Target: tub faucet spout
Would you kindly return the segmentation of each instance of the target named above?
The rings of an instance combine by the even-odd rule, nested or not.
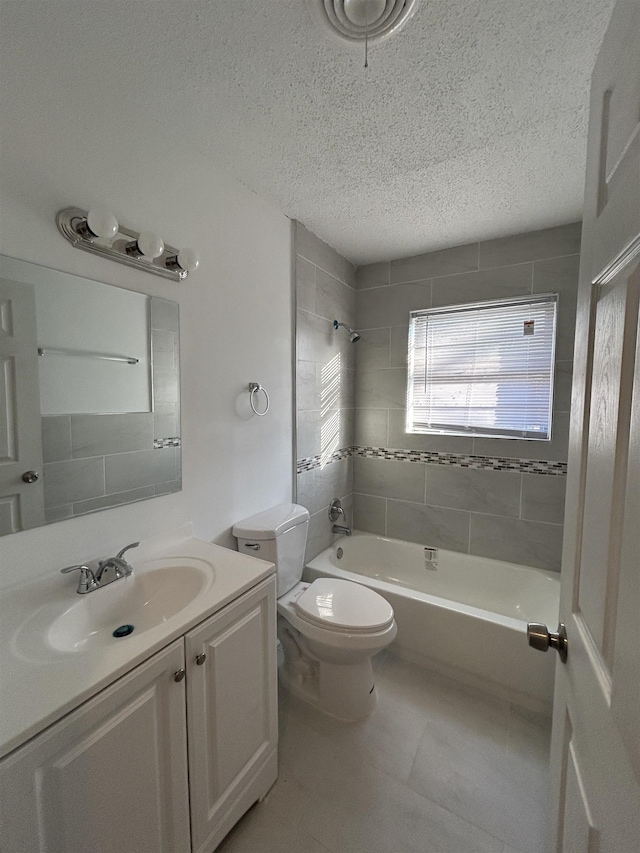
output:
[[[332,531],[334,534],[350,536],[352,535],[352,531],[350,527],[346,525],[346,515],[339,498],[335,498],[331,503],[329,509],[329,520],[333,522]],[[345,526],[340,525],[335,523],[341,516],[344,520]]]

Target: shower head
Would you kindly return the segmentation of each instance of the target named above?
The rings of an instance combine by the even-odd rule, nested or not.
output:
[[[337,330],[340,326],[344,327],[349,335],[350,342],[354,343],[360,340],[360,334],[356,331],[347,326],[345,323],[338,322],[337,320],[333,320],[333,327]]]

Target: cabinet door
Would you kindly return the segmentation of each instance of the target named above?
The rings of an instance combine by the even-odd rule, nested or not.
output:
[[[166,853],[187,853],[190,849],[186,753],[185,684],[175,682],[174,673],[183,667],[183,641],[178,640],[0,762],[0,850],[4,853]]]
[[[192,829],[192,846],[194,853],[209,852],[253,803],[265,795],[277,776],[277,680],[275,614],[275,578],[270,578],[185,636],[187,667],[187,707]]]

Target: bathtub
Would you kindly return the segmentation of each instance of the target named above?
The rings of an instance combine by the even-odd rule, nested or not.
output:
[[[391,649],[401,657],[539,712],[551,714],[556,655],[537,652],[527,645],[526,622],[531,621],[544,622],[555,630],[558,620],[560,578],[557,573],[440,549],[437,556],[437,567],[428,563],[423,546],[355,531],[352,537],[342,537],[306,565],[304,579],[310,581],[321,576],[333,576],[365,584],[383,595],[393,606],[399,634]]]

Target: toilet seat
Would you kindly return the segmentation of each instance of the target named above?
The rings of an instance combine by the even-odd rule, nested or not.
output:
[[[382,596],[365,586],[349,581],[329,577],[317,579],[294,600],[293,606],[299,618],[315,626],[337,633],[362,634],[383,631],[393,623],[394,616],[392,607]]]

